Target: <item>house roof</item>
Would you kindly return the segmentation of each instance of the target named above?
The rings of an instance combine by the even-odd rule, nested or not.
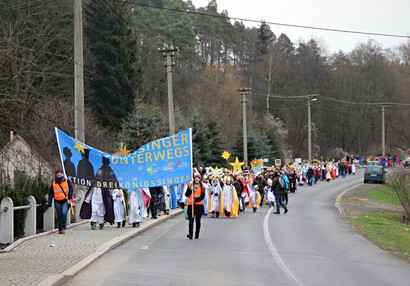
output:
[[[19,140],[30,149],[32,153],[33,153],[43,160],[45,166],[51,170],[53,170],[53,167],[38,153],[35,149],[31,147],[31,145],[26,142],[20,135],[17,134],[13,136],[12,140],[9,141],[0,151],[0,153],[5,153],[5,150],[15,143],[18,139]]]

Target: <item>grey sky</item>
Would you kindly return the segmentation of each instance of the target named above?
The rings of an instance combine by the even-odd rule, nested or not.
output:
[[[218,11],[227,10],[229,16],[271,22],[318,27],[388,34],[405,35],[410,36],[410,0],[346,0],[342,1],[320,0],[253,0],[249,1],[241,0],[217,0],[218,6]],[[350,52],[359,42],[366,43],[370,38],[379,43],[385,48],[391,48],[410,41],[405,38],[398,38],[331,32],[271,25],[271,29],[278,36],[284,32],[295,44],[301,41],[305,42],[312,38],[324,44],[330,52],[340,50]],[[210,0],[191,0],[197,8],[206,6]],[[258,23],[243,22],[248,27],[255,27]]]

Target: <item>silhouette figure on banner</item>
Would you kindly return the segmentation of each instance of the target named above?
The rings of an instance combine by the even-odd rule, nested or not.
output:
[[[118,180],[113,169],[109,166],[110,162],[109,158],[103,157],[102,160],[102,165],[98,170],[96,174],[96,179],[101,182],[112,182],[117,184],[118,186]]]
[[[90,180],[94,183],[95,177],[94,169],[92,164],[89,160],[89,156],[90,150],[85,148],[83,153],[82,151],[82,158],[79,162],[77,168],[77,178],[81,179]]]
[[[64,168],[67,177],[75,177],[76,173],[75,165],[74,164],[71,160],[72,154],[71,150],[67,147],[64,147],[63,150],[63,154],[64,154],[66,158],[63,163],[64,164]]]

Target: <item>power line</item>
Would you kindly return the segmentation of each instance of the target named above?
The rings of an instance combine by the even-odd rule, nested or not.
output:
[[[410,36],[406,35],[389,34],[359,31],[348,30],[328,28],[300,25],[291,24],[257,20],[242,18],[219,15],[214,15],[200,12],[192,11],[181,10],[173,8],[160,7],[156,6],[138,3],[131,1],[115,0],[120,1],[125,3],[134,5],[142,7],[151,8],[170,11],[190,14],[224,19],[248,22],[259,23],[263,22],[264,23],[273,25],[290,27],[308,29],[327,31],[334,32],[348,33],[368,35],[377,36],[390,37],[405,38],[409,39]]]
[[[345,101],[323,96],[323,97],[320,98],[322,99],[339,103],[354,105],[369,106],[383,106],[381,105],[390,106],[410,106],[410,104],[403,103],[385,102],[373,103],[359,102],[355,102]]]
[[[0,14],[1,14],[17,10],[28,8],[41,5],[47,4],[52,2],[56,2],[58,0],[33,0],[35,1],[28,2],[13,6],[7,7],[0,9]]]

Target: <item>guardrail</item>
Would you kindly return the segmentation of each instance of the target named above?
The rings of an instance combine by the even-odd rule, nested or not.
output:
[[[0,243],[6,244],[7,243],[14,243],[14,211],[21,210],[26,210],[27,214],[25,221],[24,236],[31,236],[36,234],[37,223],[36,222],[37,212],[36,208],[42,204],[36,204],[36,199],[32,196],[28,196],[29,205],[23,206],[14,206],[12,199],[8,197],[3,198],[0,205]],[[54,200],[53,205],[44,212],[43,217],[43,229],[47,231],[55,229],[55,215]],[[76,204],[74,216],[75,223],[80,220],[79,214],[81,205],[84,200],[85,195],[83,191],[80,190],[76,192],[77,197],[74,200]],[[69,209],[67,216],[67,225],[71,224],[71,212]]]

